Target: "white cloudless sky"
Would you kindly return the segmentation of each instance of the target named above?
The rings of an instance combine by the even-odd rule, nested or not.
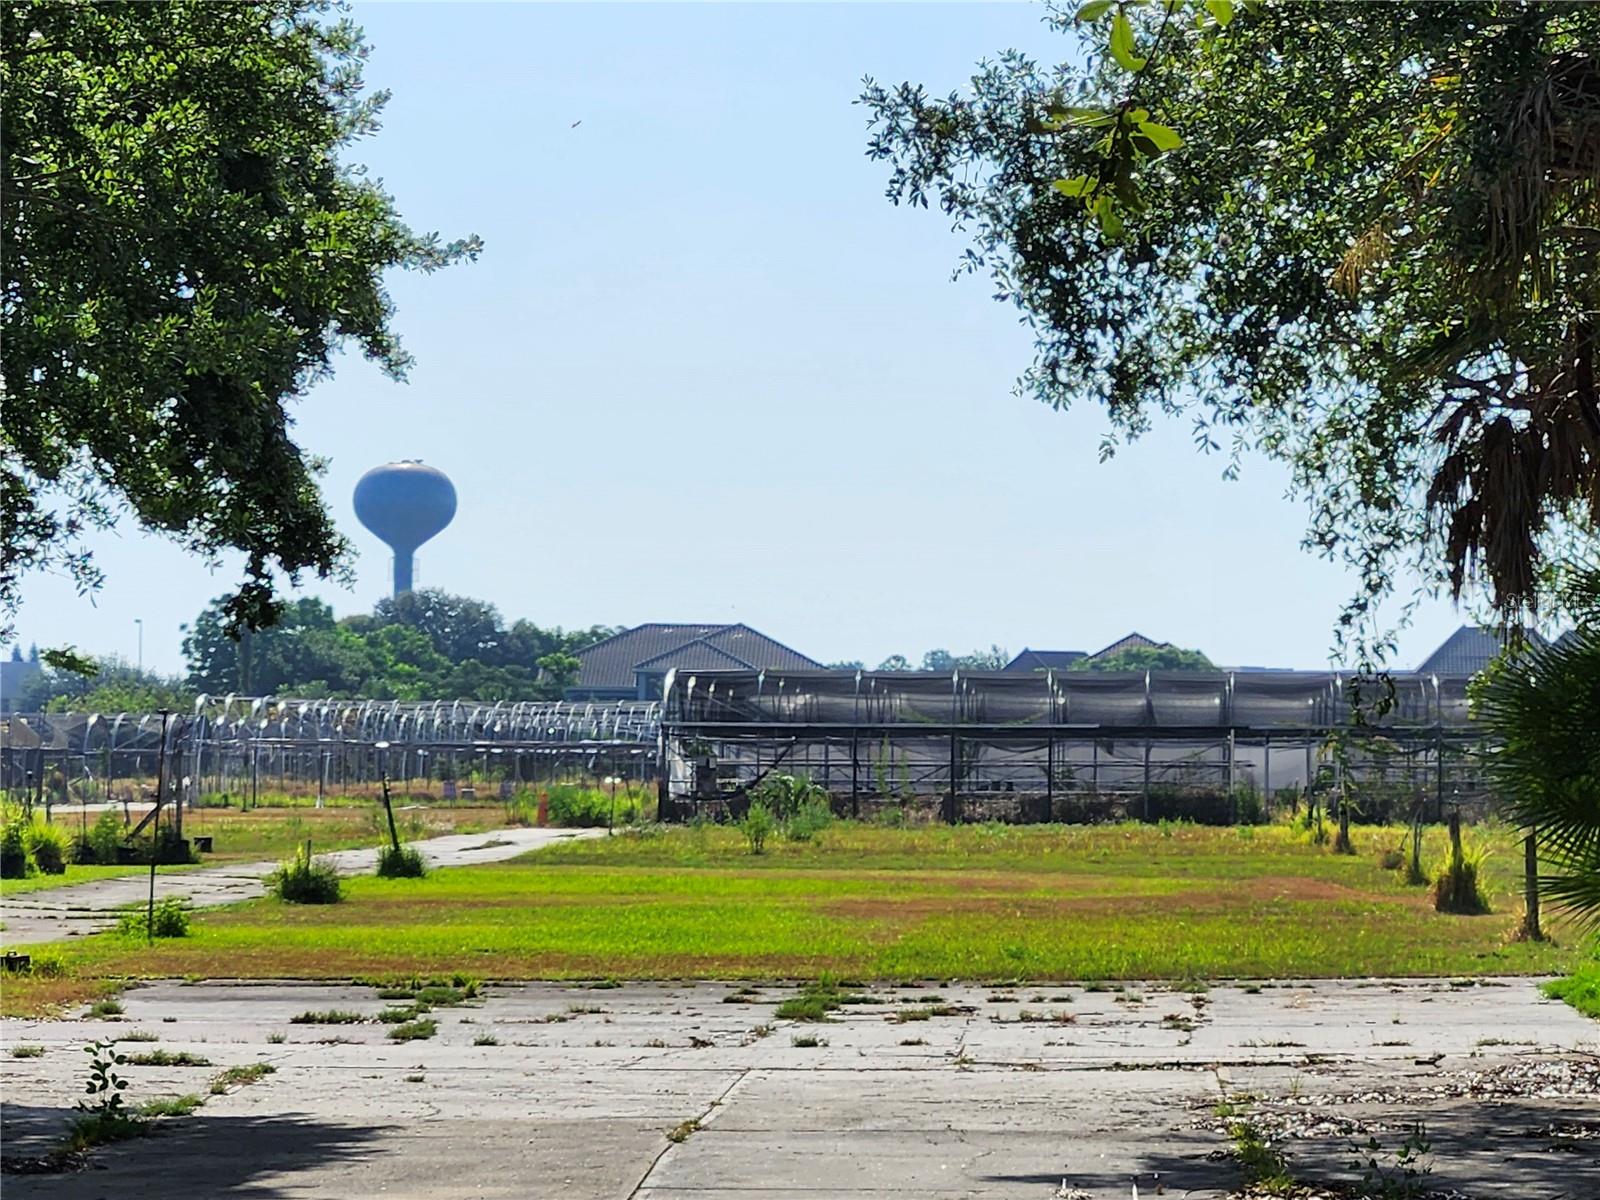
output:
[[[893,208],[883,197],[887,168],[865,159],[865,112],[854,104],[862,76],[923,82],[939,93],[964,85],[980,58],[1014,46],[1054,61],[1070,51],[1033,5],[356,5],[373,46],[368,84],[394,91],[380,134],[356,148],[416,228],[485,238],[483,259],[430,277],[396,275],[397,327],[419,362],[407,385],[394,384],[353,353],[294,407],[299,443],[332,461],[324,486],[333,512],[358,549],[356,586],[309,585],[341,614],[368,609],[388,588],[389,552],[354,520],[350,491],[369,466],[418,457],[450,474],[460,497],[455,523],[419,552],[418,583],[482,598],[541,625],[742,620],[822,661],[1001,646],[1094,650],[1131,630],[1197,648],[1226,665],[1324,666],[1351,575],[1300,550],[1305,507],[1286,498],[1286,470],[1257,457],[1237,482],[1222,481],[1223,461],[1196,453],[1184,424],[1166,424],[1104,465],[1096,461],[1104,417],[1090,406],[1062,415],[1011,391],[1031,352],[1027,333],[981,279],[949,280],[963,242],[939,212]],[[19,639],[135,658],[141,618],[145,665],[180,671],[180,627],[238,577],[232,561],[217,572],[129,525],[91,544],[109,580],[91,603],[57,577],[26,581]],[[1399,666],[1414,664],[1465,618],[1442,600],[1428,604],[1400,643]]]

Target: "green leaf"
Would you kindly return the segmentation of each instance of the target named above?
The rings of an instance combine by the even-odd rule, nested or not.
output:
[[[1177,149],[1183,145],[1182,137],[1172,128],[1162,124],[1142,120],[1138,126],[1139,133],[1154,143],[1160,153]]]
[[[1230,24],[1234,16],[1235,7],[1232,0],[1206,0],[1205,7],[1219,25],[1225,27]]]
[[[1115,237],[1121,234],[1124,227],[1120,214],[1116,211],[1115,202],[1110,195],[1102,194],[1095,203],[1093,210],[1098,220],[1102,233],[1109,237]]]
[[[1135,54],[1135,44],[1132,26],[1125,14],[1119,11],[1113,20],[1110,41],[1110,51],[1115,60],[1123,69],[1133,72],[1141,70],[1147,60]]]
[[[1114,6],[1116,0],[1091,0],[1081,6],[1076,15],[1076,20],[1080,22],[1093,22],[1102,16]]]
[[[1094,178],[1087,175],[1079,175],[1066,179],[1059,179],[1054,181],[1051,186],[1056,191],[1070,197],[1083,197],[1093,191],[1095,184]]]

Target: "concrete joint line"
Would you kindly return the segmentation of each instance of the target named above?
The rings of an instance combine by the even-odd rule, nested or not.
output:
[[[712,1100],[698,1118],[694,1118],[697,1127],[702,1128],[714,1119],[714,1115],[730,1095],[744,1082],[754,1069],[747,1067],[739,1072],[723,1091]],[[647,1185],[650,1177],[658,1167],[678,1145],[669,1141],[667,1145],[654,1157],[636,1185],[629,1193],[629,1200],[634,1200]]]

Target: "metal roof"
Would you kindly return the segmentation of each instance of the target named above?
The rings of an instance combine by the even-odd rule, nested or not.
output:
[[[1487,667],[1503,648],[1504,642],[1496,630],[1474,625],[1462,625],[1416,668],[1418,674],[1459,675],[1473,675]],[[1529,629],[1524,635],[1535,644],[1543,644],[1544,638]]]
[[[1085,652],[1076,650],[1034,650],[1030,648],[1025,648],[1002,668],[1007,672],[1028,672],[1053,668],[1066,669],[1074,662],[1086,657]]]
[[[671,667],[700,670],[715,667],[794,670],[819,669],[820,664],[744,624],[702,624],[648,623],[629,629],[577,652],[582,664],[574,690],[634,688],[638,669],[665,670]]]

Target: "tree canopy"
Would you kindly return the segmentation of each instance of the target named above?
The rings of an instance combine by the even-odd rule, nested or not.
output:
[[[574,652],[616,632],[606,625],[573,631],[540,628],[523,619],[507,626],[494,605],[430,588],[381,601],[374,612],[335,620],[332,610],[320,600],[304,598],[286,607],[275,626],[234,637],[229,632],[225,597],[214,601],[186,630],[183,648],[189,667],[188,684],[197,692],[417,699],[451,697],[489,700],[559,698],[575,677],[579,665]]]
[[[1286,461],[1311,512],[1306,546],[1353,565],[1362,584],[1341,617],[1340,641],[1379,655],[1386,647],[1374,614],[1404,565],[1456,596],[1483,595],[1508,621],[1535,613],[1550,599],[1541,566],[1571,541],[1600,537],[1600,398],[1596,382],[1600,261],[1600,6],[1551,3],[1260,3],[1092,0],[1049,17],[1080,42],[1075,60],[1052,68],[1010,51],[980,65],[969,89],[938,98],[916,84],[866,85],[871,156],[889,163],[891,201],[939,208],[972,240],[961,269],[991,276],[997,297],[1020,308],[1037,352],[1020,385],[1054,407],[1094,401],[1110,414],[1105,454],[1164,414],[1192,419],[1196,443],[1237,457],[1250,447]]]
[[[1077,659],[1069,665],[1069,670],[1099,672],[1116,671],[1185,670],[1210,671],[1218,669],[1205,654],[1198,650],[1191,650],[1168,645],[1164,646],[1132,646],[1107,654]]]
[[[345,548],[318,491],[319,462],[292,440],[289,402],[330,371],[333,352],[350,340],[397,379],[410,362],[391,327],[392,307],[382,276],[391,266],[432,270],[479,251],[476,238],[450,243],[411,231],[379,184],[342,156],[354,141],[375,131],[386,94],[362,95],[363,40],[352,22],[330,18],[331,0],[169,1],[133,4],[5,3],[0,88],[7,132],[0,144],[0,220],[4,228],[0,446],[0,627],[9,628],[22,572],[37,568],[66,569],[86,591],[100,580],[81,538],[127,511],[143,528],[172,537],[205,557],[242,551],[245,579],[223,607],[230,625],[268,623],[276,613],[274,573],[336,573]]]

